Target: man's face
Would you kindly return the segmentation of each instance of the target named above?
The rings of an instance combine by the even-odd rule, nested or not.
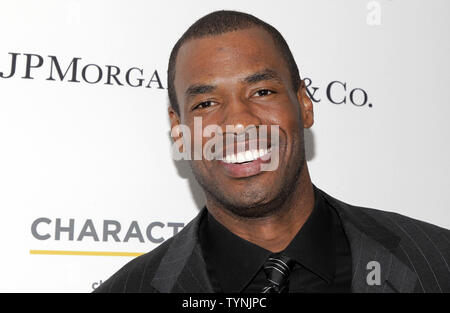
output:
[[[268,131],[267,146],[271,146],[270,133],[270,125],[279,125],[279,159],[277,169],[272,171],[259,171],[253,163],[232,164],[219,160],[191,160],[191,167],[196,178],[209,196],[236,215],[244,217],[260,217],[270,215],[279,207],[294,188],[305,162],[304,152],[303,127],[310,127],[312,123],[312,106],[303,87],[297,92],[293,90],[288,68],[280,53],[269,34],[263,29],[255,27],[249,29],[230,32],[220,35],[191,40],[183,44],[179,51],[175,66],[176,72],[174,84],[180,110],[180,116],[169,110],[172,126],[180,123],[190,127],[192,136],[191,147],[194,147],[194,117],[201,117],[203,129],[209,125],[218,125],[225,134],[227,125],[231,125],[240,130],[253,124],[258,130],[262,125],[267,125]],[[201,137],[203,146],[210,138]],[[257,140],[260,145],[264,139],[259,137]],[[224,157],[228,151],[218,152]]]

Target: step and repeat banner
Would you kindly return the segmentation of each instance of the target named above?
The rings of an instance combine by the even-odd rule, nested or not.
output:
[[[228,9],[250,13],[273,25],[283,34],[293,52],[314,104],[315,125],[305,132],[307,156],[312,180],[319,188],[348,203],[400,213],[450,229],[450,147],[450,94],[450,42],[450,1],[377,0],[311,1],[97,1],[67,0],[17,1],[1,0],[0,5],[0,227],[1,252],[0,265],[0,291],[39,292],[90,292],[137,255],[150,251],[182,229],[204,205],[204,197],[186,164],[172,160],[167,88],[167,64],[172,47],[187,28],[200,17],[215,10]]]

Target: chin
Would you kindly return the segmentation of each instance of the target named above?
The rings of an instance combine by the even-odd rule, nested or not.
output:
[[[221,199],[223,204],[226,209],[235,215],[244,218],[260,218],[272,215],[276,211],[279,206],[274,203],[276,198],[270,191],[258,191],[253,189],[249,190],[248,189],[240,193],[238,193],[234,196],[229,196],[227,200]]]
[[[277,209],[277,207],[265,205],[260,205],[262,206],[257,206],[249,207],[251,206],[243,207],[237,207],[231,206],[227,207],[228,212],[229,211],[236,216],[241,218],[250,219],[254,219],[267,217],[272,215],[276,213]]]

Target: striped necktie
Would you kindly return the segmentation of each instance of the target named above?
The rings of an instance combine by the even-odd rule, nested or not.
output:
[[[289,275],[295,263],[295,261],[286,256],[279,253],[276,253],[269,256],[263,267],[267,277],[267,281],[268,285],[262,289],[261,293],[280,293],[288,291],[288,281]]]

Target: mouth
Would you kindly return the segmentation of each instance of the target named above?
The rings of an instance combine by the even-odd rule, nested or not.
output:
[[[269,162],[271,158],[272,154],[272,147],[268,147],[270,148],[265,148],[249,150],[242,152],[228,154],[220,160],[218,160],[224,169],[227,174],[232,177],[237,178],[243,178],[253,176],[261,173],[261,164]]]
[[[260,158],[264,158],[268,157],[271,152],[271,147],[267,149],[261,148],[263,149],[259,149],[249,150],[243,152],[235,153],[226,155],[222,160],[224,163],[231,164],[241,164],[251,162],[256,160]]]

